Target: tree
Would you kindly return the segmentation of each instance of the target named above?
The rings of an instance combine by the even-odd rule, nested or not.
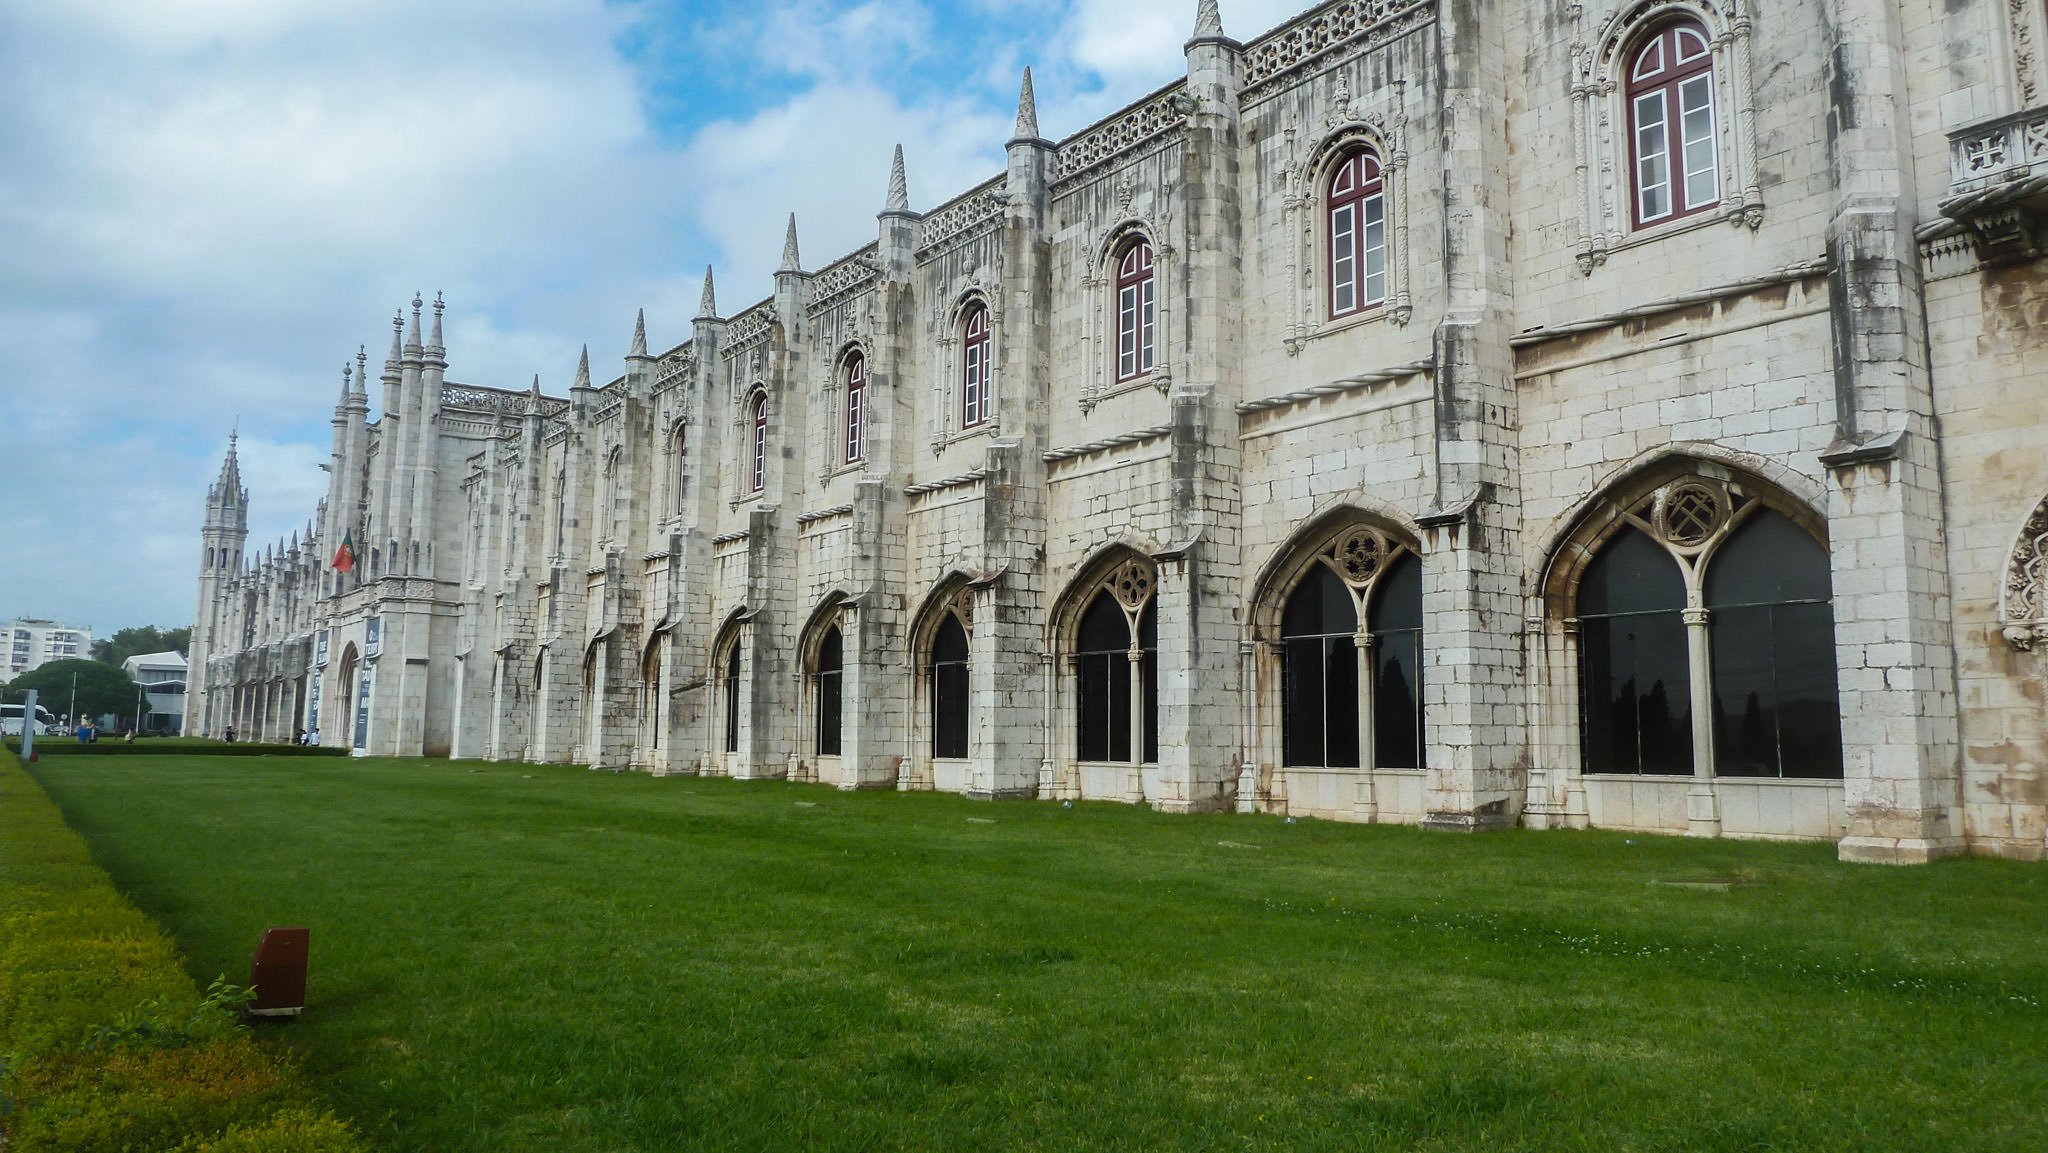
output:
[[[7,703],[19,703],[30,688],[40,691],[39,704],[56,714],[63,714],[71,709],[74,674],[76,678],[76,707],[78,715],[96,717],[107,715],[132,716],[136,707],[139,686],[121,670],[95,660],[65,659],[47,663],[21,674],[7,684],[4,695]]]
[[[92,646],[92,659],[119,668],[130,656],[170,651],[189,652],[190,626],[170,629],[160,629],[155,626],[137,626],[119,630],[110,638],[95,641]]]

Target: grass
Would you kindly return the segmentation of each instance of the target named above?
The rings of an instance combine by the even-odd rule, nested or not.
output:
[[[311,1004],[301,1022],[275,1030],[338,1107],[384,1150],[884,1150],[2038,1149],[2048,1111],[2048,872],[2038,865],[1972,859],[1912,870],[1840,865],[1828,845],[1771,845],[1575,833],[1446,834],[1243,816],[1166,816],[1117,805],[981,804],[938,795],[843,794],[814,786],[604,775],[563,768],[382,760],[277,762],[138,757],[40,764],[35,771],[120,884],[177,937],[195,974],[240,973],[266,924],[312,927]]]

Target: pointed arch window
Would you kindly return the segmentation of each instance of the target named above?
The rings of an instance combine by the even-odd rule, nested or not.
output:
[[[661,690],[661,653],[665,640],[659,639],[649,646],[642,662],[640,682],[640,706],[638,713],[647,731],[645,743],[648,748],[658,751],[662,744],[662,726],[664,718],[663,697]]]
[[[843,652],[843,637],[839,626],[833,625],[826,633],[820,644],[817,665],[817,708],[816,751],[819,756],[841,756]]]
[[[751,437],[750,472],[751,492],[758,493],[764,490],[767,453],[768,413],[765,392],[756,395],[751,406]]]
[[[990,414],[990,373],[992,362],[992,330],[988,309],[985,304],[977,302],[969,306],[963,320],[962,335],[963,347],[961,369],[962,400],[961,421],[963,428],[972,428],[984,423]]]
[[[936,758],[963,758],[969,755],[969,648],[967,635],[957,613],[947,612],[940,624],[930,649],[931,681],[932,756]]]
[[[616,512],[623,459],[623,448],[615,447],[608,454],[604,465],[602,491],[596,518],[597,522],[602,528],[604,542],[610,542],[616,538],[618,526]]]
[[[1840,779],[1843,771],[1829,559],[1825,545],[1794,520],[1730,485],[1689,478],[1668,486],[1625,516],[1626,526],[1606,541],[1581,573],[1577,589],[1583,770],[1604,773]]]
[[[1350,530],[1318,555],[1291,592],[1282,611],[1282,760],[1286,766],[1339,768],[1416,769],[1424,767],[1421,565],[1413,551],[1363,527]]]
[[[669,511],[672,516],[679,516],[682,512],[687,487],[686,460],[686,438],[687,426],[679,421],[672,430],[669,440]]]
[[[722,690],[724,718],[723,749],[727,752],[739,752],[740,716],[740,684],[741,664],[738,638],[734,637],[729,643],[722,676]]]
[[[1117,358],[1115,380],[1120,384],[1150,373],[1154,367],[1156,339],[1156,316],[1154,250],[1149,240],[1139,237],[1127,243],[1119,256],[1116,283],[1118,326]]]
[[[1626,89],[1629,112],[1633,222],[1638,228],[1704,211],[1719,203],[1720,193],[1713,58],[1707,33],[1697,21],[1684,19],[1662,25],[1640,42],[1629,58]]]
[[[1110,588],[1098,592],[1081,615],[1076,639],[1077,759],[1084,762],[1158,762],[1158,645],[1155,606],[1149,599],[1134,617]]]
[[[1385,184],[1379,157],[1369,149],[1357,149],[1346,154],[1334,168],[1327,186],[1326,210],[1329,280],[1329,313],[1332,319],[1351,316],[1383,304],[1386,297],[1387,240]]]
[[[864,355],[856,351],[848,358],[845,374],[845,394],[844,463],[854,463],[863,460],[865,455],[865,418],[866,412],[867,370]]]

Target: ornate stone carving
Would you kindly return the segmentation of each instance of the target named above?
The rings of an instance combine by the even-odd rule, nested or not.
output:
[[[1184,91],[1185,81],[1174,84],[1125,113],[1085,130],[1060,146],[1054,166],[1053,181],[1056,185],[1069,183],[1108,162],[1184,125],[1193,108],[1193,99]]]
[[[1106,585],[1127,613],[1139,614],[1151,597],[1157,579],[1150,564],[1136,559],[1127,562],[1115,570]]]
[[[880,269],[873,256],[875,246],[871,245],[820,272],[815,279],[813,301],[809,308],[810,315],[815,316],[872,285],[880,277]]]
[[[1372,529],[1361,526],[1346,532],[1334,545],[1330,555],[1341,578],[1354,589],[1364,589],[1382,569],[1394,548],[1383,535]]]
[[[2021,529],[2006,569],[2001,591],[2000,618],[2004,639],[2016,649],[2029,652],[2037,641],[2048,642],[2048,498],[2044,498],[2035,508]]]
[[[1244,99],[1250,101],[1265,87],[1294,70],[1360,38],[1379,43],[1407,30],[1414,21],[1408,18],[1427,19],[1432,6],[1412,0],[1350,0],[1296,20],[1252,42],[1244,51],[1241,64]]]
[[[1000,218],[1008,203],[1003,186],[1004,178],[998,178],[925,217],[918,250],[922,252],[942,246],[979,231]]]

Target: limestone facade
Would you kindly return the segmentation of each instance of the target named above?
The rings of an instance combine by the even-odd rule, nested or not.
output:
[[[770,296],[726,316],[706,289],[685,341],[654,353],[637,325],[619,377],[598,385],[585,366],[565,397],[448,382],[439,301],[396,319],[374,422],[360,353],[335,410],[331,492],[304,536],[245,560],[245,500],[232,452],[208,503],[188,731],[288,737],[300,724],[367,755],[440,755],[1013,797],[1118,799],[1171,810],[1254,809],[1467,831],[1516,824],[1837,841],[1844,858],[1909,862],[1960,852],[2048,855],[2048,112],[2042,5],[1975,0],[1600,0],[1551,6],[1454,0],[1333,0],[1248,41],[1232,40],[1204,0],[1182,78],[1062,141],[1040,136],[1028,73],[1005,172],[926,212],[908,205],[898,155],[872,245],[807,271],[792,223]]]

